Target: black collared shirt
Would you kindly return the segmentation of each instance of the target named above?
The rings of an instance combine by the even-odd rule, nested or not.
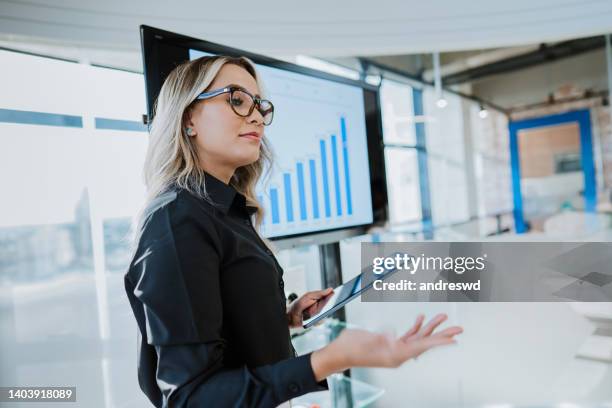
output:
[[[140,331],[138,374],[140,387],[156,407],[274,407],[287,400],[309,392],[328,389],[326,381],[316,383],[310,362],[310,353],[297,357],[291,343],[287,318],[281,266],[254,229],[250,216],[257,208],[247,206],[245,197],[233,188],[207,173],[204,180],[212,203],[178,187],[163,195],[146,222],[135,253],[125,277],[125,288]]]

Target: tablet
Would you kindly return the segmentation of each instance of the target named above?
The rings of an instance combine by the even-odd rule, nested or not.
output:
[[[383,272],[376,275],[375,279],[370,279],[370,282],[362,288],[362,279],[363,273],[358,275],[349,281],[335,288],[333,293],[323,308],[316,314],[307,319],[303,319],[303,328],[309,328],[324,318],[329,316],[355,298],[372,287],[374,280],[384,280],[391,276],[397,270],[396,266],[388,269],[386,267]],[[373,273],[369,267],[369,273]]]

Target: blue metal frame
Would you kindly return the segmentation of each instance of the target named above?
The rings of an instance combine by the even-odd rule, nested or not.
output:
[[[593,157],[592,136],[590,114],[589,109],[584,109],[565,113],[512,122],[509,123],[511,164],[513,197],[514,207],[513,211],[515,223],[515,228],[517,233],[522,233],[527,230],[523,216],[523,211],[520,178],[520,160],[518,144],[518,132],[522,130],[551,126],[575,122],[579,125],[581,149],[581,160],[584,177],[584,189],[585,211],[590,212],[594,212],[596,207],[597,198],[594,161]]]
[[[429,181],[426,144],[426,135],[425,124],[422,122],[415,122],[415,127],[418,165],[419,171],[419,180],[421,200],[422,221],[424,238],[429,239],[433,239],[433,222]],[[423,91],[413,87],[413,111],[415,116],[424,116],[423,95]]]

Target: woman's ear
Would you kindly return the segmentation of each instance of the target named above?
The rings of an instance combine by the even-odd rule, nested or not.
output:
[[[190,108],[188,109],[187,109],[184,115],[183,121],[185,134],[190,137],[196,136],[195,125],[192,120],[192,109]]]

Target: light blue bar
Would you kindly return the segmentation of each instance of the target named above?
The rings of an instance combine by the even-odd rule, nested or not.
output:
[[[335,191],[337,214],[338,216],[342,215],[342,210],[340,190],[339,171],[338,157],[337,152],[337,148],[336,135],[331,135],[332,155],[333,168],[334,178]]]
[[[298,162],[296,166],[297,168],[298,186],[300,206],[300,220],[306,220],[307,216],[306,209],[306,199],[305,195],[304,176],[303,163]]]
[[[320,140],[320,150],[322,166],[324,196],[325,212],[326,217],[331,217],[330,200],[329,186],[328,177],[327,159],[326,150],[326,144],[324,140]]]
[[[83,126],[83,121],[81,116],[59,114],[40,112],[5,109],[0,109],[0,122],[7,123],[26,124],[52,126],[82,128]]]
[[[106,118],[95,117],[95,129],[111,130],[134,131],[147,132],[147,127],[143,123],[136,121],[122,120]]]
[[[272,218],[272,222],[273,224],[277,224],[280,222],[279,215],[278,192],[276,188],[271,188],[270,191],[271,206]]]
[[[286,212],[287,222],[294,222],[293,204],[292,199],[291,178],[289,173],[283,173],[284,183],[285,196],[286,208]]]
[[[347,212],[349,215],[352,214],[352,202],[350,178],[348,158],[347,140],[345,118],[343,117],[340,118],[341,124],[341,129],[342,145],[344,166],[345,180],[345,185],[347,200]]]
[[[315,161],[314,159],[310,159],[309,164],[311,183],[311,190],[313,210],[313,215],[315,219],[319,218],[318,192],[318,189],[316,176]]]

